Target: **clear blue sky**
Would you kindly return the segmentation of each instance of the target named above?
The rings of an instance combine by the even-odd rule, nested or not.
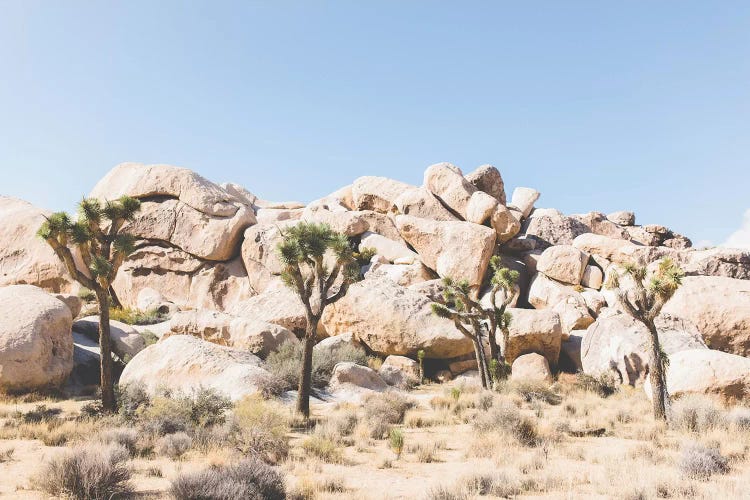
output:
[[[633,209],[642,223],[662,223],[695,239],[720,243],[739,227],[750,197],[750,2],[669,1],[429,2],[408,1],[274,2],[66,1],[0,0],[0,193],[20,197],[51,209],[71,208],[111,166],[123,161],[162,162],[188,167],[217,182],[236,181],[265,198],[313,200],[365,174],[386,176],[419,184],[426,165],[447,160],[468,171],[485,162],[498,166],[509,187],[527,184],[543,192],[539,205],[573,212]]]

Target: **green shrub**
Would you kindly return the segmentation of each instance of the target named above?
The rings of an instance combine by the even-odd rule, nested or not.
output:
[[[540,401],[552,405],[559,405],[562,401],[562,397],[553,391],[545,382],[524,380],[514,381],[502,382],[498,385],[498,389],[502,392],[508,391],[513,392],[521,396],[526,402],[530,403],[536,401]]]
[[[222,424],[226,421],[226,411],[232,408],[232,402],[227,396],[212,388],[201,388],[194,396],[192,400],[191,411],[191,419],[194,424],[204,427]]]
[[[396,455],[397,460],[401,455],[403,450],[404,444],[404,437],[403,432],[399,429],[394,429],[390,430],[389,440],[390,446]]]
[[[179,432],[174,434],[170,434],[162,437],[158,442],[156,448],[157,454],[168,457],[174,460],[179,460],[192,447],[193,441],[190,436],[183,432]]]
[[[159,313],[157,309],[152,309],[145,311],[141,311],[137,309],[129,308],[116,308],[112,307],[110,310],[110,319],[131,325],[147,325],[159,323],[167,320],[169,318]]]
[[[601,398],[606,398],[614,394],[619,391],[619,383],[612,373],[603,373],[596,376],[590,375],[580,371],[576,373],[576,379],[575,386],[581,390],[598,394]]]
[[[77,295],[79,298],[85,302],[92,302],[97,299],[96,298],[96,294],[91,290],[87,288],[83,287],[81,287],[78,292]]]
[[[289,447],[287,435],[290,429],[288,414],[280,407],[274,403],[266,401],[259,397],[247,396],[237,403],[234,410],[231,423],[232,435],[235,445],[243,454],[252,456],[270,463],[276,463],[286,458],[289,452]]]
[[[148,406],[139,408],[137,415],[138,420],[141,425],[146,431],[159,436],[180,432],[184,432],[191,428],[192,405],[190,399],[183,397],[174,398],[170,397],[160,396],[153,399]]]
[[[82,499],[105,500],[128,497],[132,490],[129,482],[131,473],[126,464],[128,453],[126,449],[120,446],[108,446],[93,448],[79,448],[64,452],[52,458],[43,468],[36,481],[39,487],[48,494],[57,497],[70,497]]]
[[[150,330],[143,330],[145,331],[139,332],[144,341],[145,347],[151,346],[159,341],[159,337]]]
[[[212,467],[199,472],[181,474],[171,484],[170,493],[177,500],[233,500],[237,499],[252,500],[284,500],[286,496],[284,478],[278,471],[258,460],[250,459],[232,465]]]
[[[60,408],[49,408],[43,404],[39,404],[33,410],[23,413],[21,417],[24,423],[36,423],[53,421],[58,419],[62,411]]]
[[[150,398],[144,386],[139,384],[126,385],[118,386],[118,394],[117,398],[118,406],[118,412],[127,422],[131,422],[135,420],[139,412],[143,407],[143,411],[150,403]]]
[[[334,441],[317,435],[313,435],[304,440],[302,444],[302,449],[310,456],[316,457],[327,463],[343,463],[343,456],[341,450]]]

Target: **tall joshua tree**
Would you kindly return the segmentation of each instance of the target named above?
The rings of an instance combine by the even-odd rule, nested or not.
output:
[[[655,271],[649,274],[645,266],[629,263],[625,265],[623,275],[628,277],[634,286],[630,290],[622,288],[619,273],[612,274],[607,286],[617,292],[618,298],[626,313],[646,326],[650,334],[651,361],[650,366],[650,379],[653,395],[652,400],[655,419],[666,421],[669,402],[669,395],[667,391],[665,373],[668,362],[668,357],[661,347],[655,322],[656,317],[681,284],[684,273],[670,258],[664,258],[659,263]]]
[[[503,346],[502,355],[504,357],[511,317],[506,309],[515,295],[514,284],[518,277],[518,272],[501,267],[499,257],[494,256],[490,263],[493,270],[493,275],[491,280],[492,288],[490,292],[490,307],[484,307],[477,298],[477,290],[466,281],[456,282],[449,277],[443,278],[444,291],[441,297],[431,305],[434,314],[441,317],[452,319],[457,329],[473,343],[478,367],[483,387],[488,388],[491,383],[490,363],[486,358],[483,342],[484,330],[488,332],[491,359],[499,362],[501,357],[496,341],[496,332],[499,327],[503,333]],[[499,308],[497,304],[497,294],[502,291],[502,298]]]
[[[100,379],[102,403],[104,410],[110,412],[115,410],[115,401],[112,368],[109,315],[110,297],[109,290],[118,270],[126,257],[133,251],[135,239],[132,235],[121,232],[123,225],[133,219],[140,206],[140,202],[136,199],[124,196],[115,201],[107,201],[103,203],[96,199],[84,199],[79,203],[77,218],[73,220],[66,212],[58,212],[50,215],[38,230],[38,234],[48,243],[65,266],[72,278],[95,293],[99,308],[99,340],[101,364]],[[75,251],[89,272],[87,274],[78,268],[74,260]]]
[[[325,308],[345,295],[350,284],[358,280],[360,276],[360,269],[347,237],[332,230],[328,225],[302,222],[286,230],[278,249],[284,268],[281,276],[284,283],[298,295],[304,307],[307,322],[304,338],[304,350],[298,390],[297,411],[305,417],[309,417],[309,400],[311,389],[313,348],[316,342],[317,327]],[[326,265],[326,261],[333,264],[331,268]]]

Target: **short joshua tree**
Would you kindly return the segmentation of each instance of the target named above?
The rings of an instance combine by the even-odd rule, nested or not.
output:
[[[483,387],[488,388],[493,379],[490,367],[504,360],[508,339],[508,329],[511,319],[510,313],[506,310],[515,295],[515,283],[518,278],[518,272],[501,267],[499,257],[495,256],[490,262],[493,273],[490,294],[490,307],[483,306],[477,298],[476,287],[471,287],[467,281],[456,282],[448,277],[443,279],[444,292],[440,298],[432,304],[432,312],[438,316],[453,320],[456,327],[463,335],[472,340],[474,347],[477,365]],[[489,344],[491,361],[487,361],[484,346],[484,330],[487,330],[487,340]],[[503,335],[502,352],[499,352],[496,339],[496,332],[499,327]],[[498,307],[497,299],[499,294],[502,298]]]
[[[345,295],[350,284],[360,279],[360,267],[347,237],[334,231],[326,224],[302,222],[286,230],[283,235],[283,241],[279,244],[278,251],[284,266],[282,276],[283,282],[298,295],[305,309],[306,323],[302,368],[300,373],[297,406],[297,411],[305,417],[309,417],[309,400],[311,389],[312,359],[318,325],[326,306],[335,302]]]
[[[650,334],[651,361],[650,366],[650,379],[653,395],[652,399],[654,415],[656,419],[667,421],[669,401],[665,374],[668,363],[668,357],[661,347],[655,322],[656,318],[664,306],[671,298],[681,284],[684,273],[671,259],[665,258],[659,262],[655,271],[651,273],[647,271],[646,267],[631,263],[625,264],[622,276],[618,273],[613,273],[607,283],[607,287],[616,291],[625,312],[646,326]],[[621,277],[628,277],[634,287],[625,289],[621,285]]]
[[[66,212],[58,212],[49,216],[39,229],[38,234],[48,243],[65,266],[70,276],[83,286],[93,291],[99,306],[99,337],[101,372],[100,379],[102,403],[104,410],[109,412],[114,411],[116,406],[112,373],[109,314],[111,284],[124,260],[134,249],[135,237],[121,231],[126,222],[133,220],[134,216],[140,208],[140,201],[123,195],[119,200],[102,202],[96,199],[84,199],[79,203],[77,219],[72,219]],[[74,253],[79,257],[86,269],[79,269],[74,258]]]

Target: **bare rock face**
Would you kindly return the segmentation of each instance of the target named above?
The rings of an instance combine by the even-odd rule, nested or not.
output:
[[[0,286],[16,284],[28,284],[38,286],[52,292],[69,292],[74,286],[64,267],[48,244],[35,234],[44,221],[44,216],[51,213],[40,209],[27,202],[10,197],[0,196]]]
[[[583,251],[591,254],[595,254],[612,262],[622,264],[630,262],[639,262],[643,264],[648,264],[656,261],[664,257],[678,257],[678,251],[665,247],[658,247],[638,245],[629,241],[591,233],[586,233],[576,237],[572,243],[573,246]]]
[[[601,289],[603,282],[604,276],[602,270],[598,266],[592,265],[586,265],[583,275],[581,279],[581,285],[585,287],[597,290]]]
[[[418,362],[408,357],[391,355],[386,358],[378,371],[379,375],[388,385],[400,388],[406,388],[419,383],[420,379],[419,367]]]
[[[612,222],[621,226],[633,226],[635,223],[635,213],[628,211],[617,211],[606,215],[607,219]]]
[[[120,378],[120,386],[135,384],[141,385],[152,395],[164,388],[184,394],[190,394],[202,388],[212,388],[224,394],[235,401],[258,392],[258,383],[269,375],[260,365],[260,359],[247,351],[221,346],[187,335],[173,335],[148,347],[136,355],[126,366]]]
[[[355,210],[370,210],[386,214],[391,212],[396,208],[395,201],[403,192],[414,188],[414,186],[401,182],[383,177],[367,176],[356,179],[352,186],[352,199]]]
[[[735,249],[718,247],[706,250],[697,250],[687,251],[680,253],[680,259],[681,266],[686,273],[690,275],[717,276],[745,280],[750,280],[750,250]]]
[[[511,199],[510,206],[517,208],[523,215],[523,218],[528,218],[534,208],[534,204],[540,198],[540,193],[534,189],[526,187],[518,187],[514,189]]]
[[[527,239],[533,240],[536,244],[536,248],[542,249],[555,245],[571,245],[574,239],[578,236],[587,232],[588,229],[578,220],[574,218],[565,216],[557,210],[553,209],[536,209],[525,222],[521,231]]]
[[[506,205],[506,196],[503,179],[498,169],[491,165],[482,165],[472,172],[466,175],[466,180],[470,183],[477,189],[488,194],[497,200],[502,205]]]
[[[547,248],[539,257],[536,267],[537,271],[544,273],[547,276],[561,282],[574,285],[580,284],[589,259],[589,255],[569,245],[561,245]]]
[[[529,303],[537,309],[550,309],[559,314],[565,336],[572,330],[585,328],[595,320],[590,314],[585,299],[574,289],[552,280],[541,273],[537,273],[530,284],[529,293]]]
[[[250,227],[245,231],[241,254],[251,287],[257,293],[263,292],[271,282],[281,274],[283,266],[278,253],[277,248],[283,239],[282,233],[287,229],[294,226],[297,222],[291,221],[284,221],[279,223],[259,224]]]
[[[176,314],[170,319],[170,329],[172,333],[180,335],[191,335],[216,344],[228,346],[247,351],[264,358],[276,350],[285,342],[298,342],[294,334],[285,328],[258,319],[239,317],[217,311],[203,310],[182,311]]]
[[[476,192],[476,188],[469,183],[463,176],[461,170],[457,167],[449,163],[438,163],[427,168],[424,174],[424,186],[454,212],[466,220],[467,212],[467,208],[472,195]]]
[[[517,235],[521,229],[521,225],[516,215],[502,204],[497,204],[493,212],[492,212],[490,221],[497,234],[497,239],[498,243],[505,243]]]
[[[728,404],[736,404],[747,400],[747,395],[750,390],[750,358],[708,349],[683,350],[668,357],[670,361],[666,375],[668,393],[675,398],[688,394],[701,394],[719,396]],[[643,388],[650,400],[652,396],[650,381],[647,380]]]
[[[372,248],[376,250],[377,254],[386,258],[391,263],[397,260],[401,260],[403,262],[407,262],[403,259],[414,261],[418,260],[418,255],[407,247],[402,239],[394,240],[369,231],[362,234],[359,246],[360,251],[366,248]]]
[[[114,320],[110,320],[110,335],[112,351],[121,359],[129,359],[133,357],[145,347],[145,343],[143,337],[130,325]],[[99,320],[99,316],[88,316],[75,321],[72,326],[73,330],[86,335],[93,340],[98,342]]]
[[[38,287],[30,285],[12,285],[0,288],[0,390],[7,392],[25,392],[40,389],[59,387],[64,383],[73,368],[73,339],[71,334],[72,318],[69,308],[62,302]]]
[[[545,357],[550,366],[557,366],[560,352],[562,337],[562,328],[558,314],[550,310],[535,310],[512,308],[508,308],[512,318],[509,330],[509,340],[505,356],[507,362],[512,364],[520,356],[530,353],[538,353]]]
[[[547,359],[542,355],[535,353],[529,353],[520,356],[513,361],[511,371],[511,378],[514,380],[519,380],[536,381],[548,383],[553,383],[552,374]]]
[[[263,321],[277,325],[296,333],[304,332],[307,323],[303,304],[297,295],[279,280],[275,280],[263,293],[236,304],[229,312],[235,315]]]
[[[365,279],[380,278],[384,278],[389,279],[402,286],[409,286],[434,279],[434,273],[419,261],[410,264],[389,264],[373,263],[365,274]]]
[[[427,189],[422,188],[412,188],[400,194],[394,203],[399,214],[410,215],[416,217],[439,221],[455,221],[459,219],[442,205],[440,201]]]
[[[579,221],[587,231],[592,233],[618,239],[630,239],[629,232],[608,219],[604,214],[597,212],[590,212],[586,214],[581,214],[571,215],[571,217]]]
[[[581,360],[583,369],[587,373],[595,375],[606,372],[613,372],[623,384],[636,385],[642,383],[648,372],[651,361],[650,346],[650,335],[646,327],[626,314],[618,314],[610,317],[601,317],[589,327],[584,336],[581,348]],[[699,332],[691,322],[675,316],[665,314],[658,317],[656,323],[661,346],[671,359],[673,353],[691,349],[707,349]]]
[[[380,376],[377,372],[368,367],[351,362],[340,362],[335,366],[328,386],[333,390],[345,389],[348,385],[377,392],[381,392],[388,389],[388,385]]]
[[[331,336],[351,332],[357,340],[368,346],[371,350],[383,355],[416,355],[418,350],[424,349],[428,358],[450,358],[473,352],[472,343],[455,328],[452,321],[435,316],[431,311],[429,299],[417,292],[399,285],[388,279],[378,278],[365,280],[351,286],[346,296],[325,309],[322,319],[326,332]]]
[[[683,279],[683,283],[663,308],[663,312],[684,318],[694,323],[708,346],[713,349],[741,356],[750,356],[750,281],[714,276],[688,276]]]
[[[389,238],[398,239],[398,233],[392,221],[387,215],[373,211],[332,211],[319,207],[308,207],[303,212],[301,219],[308,222],[323,223],[328,225],[335,231],[351,237],[360,235],[368,231],[377,233]]]
[[[486,227],[466,222],[438,222],[399,214],[396,218],[396,225],[404,240],[416,250],[424,264],[435,271],[442,277],[450,277],[456,280],[466,280],[473,285],[480,285],[493,251],[496,237],[495,231]]]

